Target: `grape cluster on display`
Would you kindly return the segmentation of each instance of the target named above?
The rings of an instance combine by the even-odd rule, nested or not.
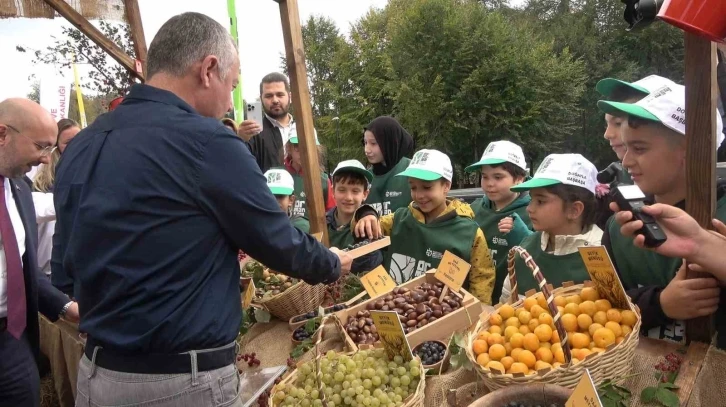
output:
[[[439,362],[444,358],[446,351],[446,347],[442,344],[438,342],[432,341],[427,341],[417,348],[416,354],[420,357],[423,362],[424,366],[428,366],[433,365]]]
[[[377,238],[379,239],[374,239],[372,240],[366,239],[354,244],[351,244],[346,247],[345,251],[347,251],[359,248],[366,245],[378,240],[383,239],[381,238]]]
[[[320,368],[322,387],[328,407],[342,406],[389,407],[400,406],[410,395],[414,394],[423,373],[420,361],[414,360],[406,362],[399,355],[390,361],[383,349],[360,351],[353,355],[344,355],[329,351],[320,361]],[[273,396],[274,406],[322,407],[323,403],[318,384],[314,360],[301,364],[294,384],[281,384],[275,387]]]

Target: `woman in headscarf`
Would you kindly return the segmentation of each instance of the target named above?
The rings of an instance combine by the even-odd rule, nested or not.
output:
[[[366,157],[375,176],[366,203],[372,206],[382,215],[393,213],[398,208],[407,207],[411,200],[410,189],[407,178],[394,176],[407,169],[414,151],[415,143],[411,136],[394,118],[387,116],[380,116],[373,120],[365,129],[363,143]]]

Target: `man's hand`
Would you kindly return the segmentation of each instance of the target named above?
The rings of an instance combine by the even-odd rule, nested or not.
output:
[[[710,315],[717,311],[720,298],[720,289],[718,285],[718,281],[711,277],[701,278],[686,279],[686,269],[684,264],[679,270],[674,278],[660,294],[660,304],[666,316],[672,319],[679,320],[686,320]]]
[[[502,219],[501,219],[498,225],[499,231],[501,233],[506,234],[512,231],[512,230],[514,226],[514,220],[512,216],[508,216]]]
[[[74,301],[69,307],[66,311],[63,317],[63,319],[67,320],[67,321],[75,323],[79,323],[80,322],[80,318],[78,306],[78,303]]]
[[[344,273],[350,272],[353,260],[354,260],[352,256],[347,252],[341,250],[335,247],[333,247],[329,250],[339,257],[341,264],[341,276],[343,272]]]
[[[237,133],[243,140],[248,141],[254,136],[258,134],[262,131],[262,127],[254,120],[246,120],[239,124]]]
[[[690,258],[696,254],[706,232],[695,220],[684,211],[676,207],[662,204],[656,204],[643,207],[642,212],[653,216],[667,236],[667,241],[657,248],[651,250],[668,257]],[[615,212],[615,219],[621,226],[621,234],[630,237],[634,237],[634,245],[640,248],[644,248],[645,237],[641,235],[635,235],[637,231],[643,227],[643,221],[633,220],[633,214],[629,211],[620,211],[616,203],[611,203],[609,208]]]
[[[377,239],[383,237],[381,230],[379,221],[375,215],[367,215],[361,219],[356,223],[355,230],[355,236],[359,238],[364,238],[366,237],[371,240]]]

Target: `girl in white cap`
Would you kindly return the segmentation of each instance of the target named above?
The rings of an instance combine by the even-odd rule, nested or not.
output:
[[[367,204],[356,212],[355,235],[376,238],[382,235],[391,236],[391,244],[384,256],[384,266],[399,285],[422,275],[427,271],[438,266],[446,250],[470,263],[472,267],[463,286],[482,302],[490,305],[495,274],[487,243],[479,226],[473,219],[474,213],[469,205],[455,199],[448,199],[447,194],[450,189],[453,173],[449,156],[436,150],[419,150],[414,156],[408,168],[396,176],[407,177],[412,201],[408,207],[400,208],[391,214],[381,217],[379,223],[377,211]]]
[[[512,191],[530,191],[531,201],[527,209],[534,232],[529,232],[526,225],[517,218],[508,218],[499,223],[502,229],[519,229],[531,234],[521,241],[520,246],[527,250],[544,275],[548,283],[556,287],[567,281],[581,283],[590,278],[577,247],[600,245],[603,233],[595,224],[597,209],[595,193],[597,171],[594,165],[579,154],[553,154],[546,157],[532,179],[516,186],[512,187]],[[524,293],[531,289],[538,289],[539,285],[521,258],[517,257],[515,267],[519,293]],[[510,281],[506,279],[503,286],[500,302],[507,302],[511,296]]]

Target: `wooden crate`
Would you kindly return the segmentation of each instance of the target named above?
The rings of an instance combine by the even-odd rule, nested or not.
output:
[[[446,343],[454,332],[466,330],[478,322],[479,315],[483,312],[483,304],[471,294],[462,288],[458,293],[452,293],[463,299],[462,306],[449,314],[406,335],[412,349],[420,343],[430,340],[438,340]],[[378,299],[373,299],[335,313],[336,325],[344,338],[347,351],[357,351],[359,347],[348,334],[345,330],[345,324],[350,316],[366,309],[367,304]],[[399,286],[412,289],[422,284],[440,282],[434,276],[436,269],[427,272],[423,275]]]

